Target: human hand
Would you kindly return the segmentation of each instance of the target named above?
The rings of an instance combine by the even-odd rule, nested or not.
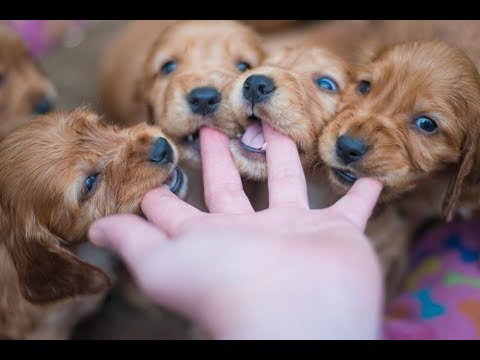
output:
[[[115,249],[126,262],[141,287],[156,301],[193,319],[215,338],[375,338],[379,330],[382,296],[380,268],[372,247],[363,233],[365,226],[381,190],[381,185],[373,179],[358,179],[346,196],[329,208],[311,211],[308,206],[305,178],[296,147],[292,140],[273,131],[269,125],[263,124],[267,147],[269,194],[269,209],[255,213],[243,190],[240,177],[229,152],[227,136],[213,129],[201,128],[201,145],[206,203],[211,213],[203,213],[179,199],[165,187],[151,191],[143,198],[142,209],[149,222],[132,215],[117,215],[97,221],[91,228],[90,237],[94,243]]]

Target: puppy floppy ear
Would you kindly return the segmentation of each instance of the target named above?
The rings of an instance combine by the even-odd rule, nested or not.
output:
[[[102,292],[110,287],[110,280],[103,271],[81,260],[72,253],[61,246],[59,238],[45,230],[40,234],[10,238],[6,243],[19,277],[21,294],[30,302],[39,303],[54,301],[73,296],[95,294]]]
[[[466,140],[463,144],[462,155],[455,174],[450,182],[446,192],[442,207],[442,219],[447,222],[451,222],[455,210],[459,202],[462,191],[465,187],[466,178],[470,176],[478,161],[479,156],[476,141],[473,139],[474,135],[468,135]]]
[[[464,92],[465,100],[466,101],[459,103],[463,105],[455,112],[461,114],[459,118],[467,119],[465,129],[466,136],[462,146],[461,156],[457,166],[457,171],[450,182],[446,192],[442,206],[441,216],[444,221],[449,222],[452,220],[455,211],[461,201],[462,205],[473,206],[478,207],[480,200],[480,144],[477,142],[480,135],[480,103],[479,99],[480,91],[480,75],[471,63],[474,72],[473,77],[475,82],[466,88],[475,90]]]

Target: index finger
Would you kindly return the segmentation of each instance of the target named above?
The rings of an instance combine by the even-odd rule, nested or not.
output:
[[[92,243],[104,247],[108,247],[115,250],[129,266],[132,270],[136,271],[137,267],[147,255],[168,241],[168,239],[162,231],[138,216],[130,214],[119,214],[100,219],[93,223],[89,230],[88,235]]]

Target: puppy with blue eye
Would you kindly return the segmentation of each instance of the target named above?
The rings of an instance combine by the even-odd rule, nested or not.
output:
[[[239,76],[229,89],[229,102],[236,119],[243,129],[237,137],[231,140],[231,151],[239,171],[244,177],[255,180],[267,180],[266,146],[260,121],[268,122],[274,129],[292,138],[297,144],[304,168],[313,167],[318,156],[316,143],[321,130],[335,114],[342,93],[350,80],[350,67],[343,59],[326,49],[314,47],[293,47],[278,49],[272,52],[262,65]]]
[[[478,201],[480,154],[478,140],[480,133],[480,78],[476,67],[463,51],[444,42],[433,40],[420,40],[373,47],[355,73],[356,81],[347,88],[342,98],[339,112],[325,128],[319,139],[319,155],[329,168],[329,176],[332,186],[340,193],[344,193],[359,176],[375,177],[385,185],[380,201],[394,201],[411,222],[418,225],[430,217],[442,215],[446,219],[450,219],[464,194],[474,188],[477,194],[471,194],[471,202]]]
[[[20,339],[66,339],[76,322],[96,309],[110,284],[108,276],[99,268],[78,257],[77,246],[87,241],[87,233],[92,222],[99,218],[118,213],[141,213],[140,204],[145,193],[154,188],[164,185],[179,196],[184,198],[187,188],[187,180],[177,165],[179,156],[176,148],[160,129],[143,123],[126,129],[105,125],[97,115],[88,109],[78,109],[68,113],[54,113],[40,117],[10,134],[0,144],[0,189],[0,227],[2,234],[0,242],[0,337]]]

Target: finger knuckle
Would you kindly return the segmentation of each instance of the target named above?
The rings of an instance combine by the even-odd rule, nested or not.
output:
[[[238,183],[228,182],[229,183],[224,183],[217,186],[213,189],[210,189],[205,195],[205,200],[208,205],[223,205],[228,203],[235,199],[241,198],[244,194],[243,188]]]
[[[271,182],[275,182],[277,185],[282,186],[288,186],[294,184],[304,184],[305,182],[304,178],[299,174],[289,169],[280,169],[282,170],[277,170],[271,173],[270,180]]]

